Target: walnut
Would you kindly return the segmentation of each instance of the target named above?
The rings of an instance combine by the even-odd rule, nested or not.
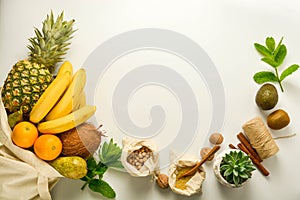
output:
[[[213,145],[218,145],[222,143],[224,139],[223,135],[220,133],[213,133],[209,138],[210,143],[215,144]]]
[[[200,152],[200,154],[202,158],[207,154],[208,154],[208,152],[212,149],[209,147],[203,147]],[[213,155],[209,157],[208,160],[209,161],[213,160],[214,156],[215,155]]]
[[[157,177],[156,181],[159,187],[163,189],[165,189],[169,187],[168,178],[168,176],[164,174],[159,174]]]

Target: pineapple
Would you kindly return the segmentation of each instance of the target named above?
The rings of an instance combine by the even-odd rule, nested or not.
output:
[[[70,44],[69,40],[71,39],[74,32],[73,28],[74,20],[66,21],[63,20],[63,12],[54,20],[52,11],[43,22],[41,31],[35,28],[35,36],[29,39],[30,44],[28,47],[29,51],[27,59],[21,60],[15,64],[9,73],[4,83],[1,95],[3,103],[9,114],[21,111],[25,117],[28,117],[31,110],[34,105],[53,79],[53,74],[57,63],[62,61]]]

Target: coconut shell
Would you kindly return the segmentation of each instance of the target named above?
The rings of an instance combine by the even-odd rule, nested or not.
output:
[[[101,136],[103,135],[101,131],[96,128],[93,124],[89,123],[83,123],[77,127],[65,132],[64,132],[60,134],[60,140],[61,138],[63,148],[62,149],[62,154],[66,156],[79,156],[85,159],[94,154],[97,149],[98,149],[101,142]]]

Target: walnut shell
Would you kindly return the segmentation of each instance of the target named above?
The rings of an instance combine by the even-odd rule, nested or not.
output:
[[[60,140],[61,138],[63,148],[62,149],[62,154],[66,156],[79,156],[85,159],[94,154],[95,152],[98,148],[101,142],[101,140],[102,132],[98,130],[95,126],[89,123],[83,123],[77,127],[65,132],[61,133],[60,136]]]
[[[210,143],[212,144],[219,145],[223,142],[224,138],[222,134],[220,133],[213,133],[209,138]]]
[[[169,187],[168,178],[169,177],[165,174],[159,174],[156,180],[159,187],[163,189],[165,189]]]

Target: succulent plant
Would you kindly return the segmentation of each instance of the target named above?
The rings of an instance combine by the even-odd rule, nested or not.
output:
[[[255,169],[253,164],[249,156],[244,154],[242,151],[231,151],[228,153],[226,153],[221,162],[220,167],[220,172],[221,174],[228,183],[233,184],[237,186],[241,184],[252,176],[252,171],[256,170]]]

